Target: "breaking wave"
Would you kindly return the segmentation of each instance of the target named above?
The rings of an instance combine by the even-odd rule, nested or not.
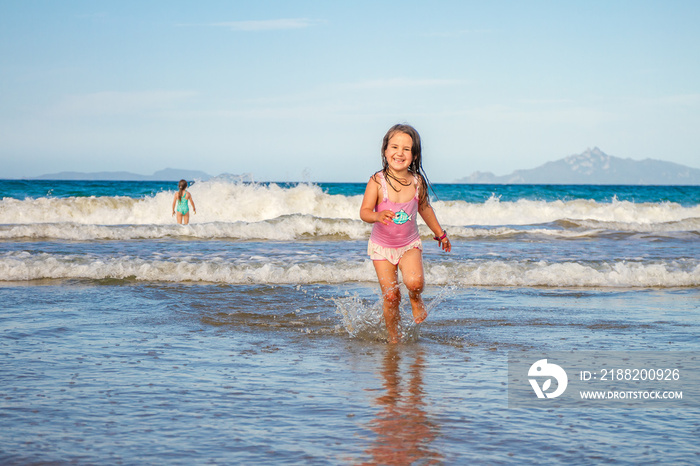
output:
[[[171,215],[174,192],[163,192],[140,198],[122,196],[12,199],[0,199],[0,239],[49,238],[72,240],[118,240],[163,238],[240,239],[288,240],[318,237],[332,237],[356,239],[367,238],[371,227],[358,219],[362,195],[327,194],[317,185],[303,184],[287,187],[277,185],[248,184],[214,180],[195,184],[190,190],[196,203],[198,213],[191,216],[191,224],[186,227],[176,225]],[[531,200],[503,201],[493,196],[485,202],[440,201],[433,203],[442,224],[456,237],[506,237],[514,235],[543,235],[565,238],[594,236],[606,231],[671,234],[678,232],[700,232],[700,205],[686,206],[671,202],[641,203],[614,200],[608,203],[590,200],[538,201]],[[422,236],[431,236],[430,232],[419,218]]]
[[[268,259],[235,261],[208,258],[188,259],[169,258],[159,259],[128,257],[103,257],[88,255],[68,255],[24,252],[9,252],[0,258],[0,281],[27,281],[49,279],[77,279],[98,280],[111,279],[162,282],[200,282],[230,284],[298,285],[324,283],[376,282],[376,274],[370,261],[310,261],[293,263]],[[700,262],[696,259],[681,259],[669,261],[587,261],[565,262],[488,260],[480,259],[457,262],[445,262],[425,265],[426,282],[438,286],[446,285],[463,287],[478,286],[618,288],[653,287],[667,288],[700,286]]]

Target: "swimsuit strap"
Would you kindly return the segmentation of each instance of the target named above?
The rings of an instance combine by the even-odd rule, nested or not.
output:
[[[179,204],[182,204],[183,202],[187,203],[187,199],[186,196],[188,192],[185,190],[182,195],[178,201]]]
[[[388,194],[386,182],[383,171],[378,172],[383,192],[383,201],[387,201],[388,199]]]
[[[385,179],[383,171],[379,171],[378,174],[381,184],[383,192],[383,201],[388,201],[388,195],[386,179]],[[416,188],[414,199],[419,200],[419,192],[420,186],[418,177],[415,174],[414,177],[415,190]]]

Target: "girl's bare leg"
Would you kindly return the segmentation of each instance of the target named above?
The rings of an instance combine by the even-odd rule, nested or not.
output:
[[[183,223],[184,225],[188,225],[189,221],[189,213],[182,215]]]
[[[400,319],[399,307],[400,301],[400,292],[398,282],[398,268],[387,260],[381,261],[373,261],[378,278],[383,298],[383,312],[386,326],[389,338],[388,339],[389,343],[398,343],[400,339],[398,330],[398,326]]]
[[[183,219],[183,215],[179,212],[177,212],[176,215],[176,220],[178,224],[182,224]]]
[[[428,316],[422,297],[422,293],[424,288],[424,274],[422,260],[422,250],[415,248],[405,252],[400,261],[399,265],[404,283],[407,287],[412,308],[412,312],[415,323],[422,323]]]

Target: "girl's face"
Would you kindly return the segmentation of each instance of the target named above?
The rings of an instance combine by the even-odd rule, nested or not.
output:
[[[413,160],[412,150],[412,139],[407,133],[397,132],[391,136],[384,154],[390,169],[396,173],[402,172],[408,169]]]

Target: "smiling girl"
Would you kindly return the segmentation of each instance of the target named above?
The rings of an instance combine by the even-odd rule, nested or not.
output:
[[[400,319],[399,308],[401,297],[398,280],[398,270],[401,270],[403,281],[408,290],[414,321],[419,324],[428,317],[421,295],[424,287],[424,276],[422,260],[422,244],[418,231],[416,214],[420,215],[430,229],[444,251],[451,252],[451,244],[445,232],[441,227],[428,199],[428,182],[422,167],[421,143],[419,133],[409,125],[400,124],[391,127],[384,137],[381,150],[383,169],[372,176],[367,184],[360,212],[361,220],[374,224],[368,246],[368,253],[373,262],[382,292],[384,316],[390,343],[397,343],[400,339],[398,324]]]

